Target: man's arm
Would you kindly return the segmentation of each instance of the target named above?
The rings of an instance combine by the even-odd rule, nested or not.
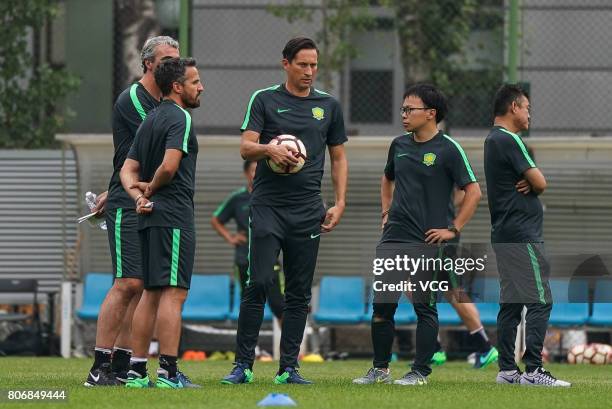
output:
[[[245,235],[242,233],[238,233],[234,235],[231,233],[219,219],[218,217],[212,215],[211,221],[211,225],[216,232],[227,242],[232,246],[236,246],[246,244],[247,240]]]
[[[523,173],[524,179],[520,180],[516,185],[517,190],[521,193],[528,194],[531,190],[538,195],[543,193],[547,186],[547,183],[545,178],[541,171],[537,168],[530,168]]]
[[[246,160],[254,161],[258,161],[265,158],[269,158],[274,162],[280,165],[293,165],[298,163],[298,159],[293,154],[298,151],[285,145],[280,145],[260,144],[259,141],[260,133],[253,131],[247,130],[242,133],[240,149],[241,157]]]
[[[345,152],[344,144],[338,145],[329,145],[328,148],[330,156],[332,181],[334,186],[335,198],[335,205],[327,210],[326,219],[324,223],[321,227],[323,233],[327,233],[334,229],[339,222],[344,212],[346,204],[346,193],[348,181],[348,163]]]
[[[176,149],[166,149],[162,162],[156,171],[152,180],[145,191],[145,196],[149,198],[162,187],[170,183],[179,168],[180,162],[183,156],[183,151]]]
[[[388,218],[388,214],[391,206],[394,188],[394,181],[388,179],[386,175],[381,176],[381,207],[382,221],[381,228],[384,228],[384,226],[387,222]]]
[[[136,209],[137,213],[142,214],[150,213],[153,209],[150,207],[145,207],[150,201],[144,196],[144,192],[139,187],[139,172],[140,166],[139,162],[133,159],[126,158],[121,170],[120,175],[121,182],[125,190],[136,203]]]

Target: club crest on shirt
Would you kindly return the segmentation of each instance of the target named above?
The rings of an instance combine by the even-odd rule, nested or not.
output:
[[[432,166],[434,163],[436,158],[436,154],[432,153],[425,153],[423,157],[423,162],[421,162],[427,166]]]
[[[324,109],[319,107],[314,107],[313,109],[312,107],[312,113],[314,119],[319,120],[319,121],[324,119]]]

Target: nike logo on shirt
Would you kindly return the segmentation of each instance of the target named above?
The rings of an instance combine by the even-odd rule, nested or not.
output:
[[[284,109],[279,108],[277,109],[277,113],[280,113],[278,114],[290,111],[292,109]]]
[[[398,158],[409,155],[408,153],[403,153],[401,154],[397,154],[396,158],[397,157]]]

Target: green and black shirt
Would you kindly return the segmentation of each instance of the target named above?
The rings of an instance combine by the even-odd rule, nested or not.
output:
[[[251,195],[245,186],[231,193],[218,207],[213,214],[222,224],[226,224],[229,220],[234,219],[237,227],[237,231],[243,233],[248,236],[247,234],[249,226],[249,204]],[[238,265],[246,265],[248,262],[247,258],[248,254],[248,243],[235,247],[235,263]]]
[[[112,122],[114,150],[113,165],[113,173],[109,183],[106,209],[126,208],[131,209],[135,209],[135,203],[123,188],[121,183],[119,174],[131,146],[133,142],[138,128],[148,113],[155,108],[161,103],[150,95],[143,85],[138,81],[122,92],[117,99],[113,107]]]
[[[128,154],[128,158],[138,161],[140,165],[140,180],[150,182],[162,162],[167,149],[174,149],[182,151],[183,155],[178,169],[170,183],[160,188],[150,199],[154,204],[154,210],[148,215],[139,217],[139,228],[158,227],[167,227],[194,230],[194,197],[196,163],[198,151],[198,142],[192,126],[190,114],[172,101],[165,99],[157,109],[149,113],[138,130],[133,144]]]
[[[256,91],[249,101],[241,131],[251,130],[260,134],[259,144],[268,144],[274,137],[284,134],[296,136],[303,142],[307,151],[307,160],[301,171],[291,175],[280,175],[273,172],[264,160],[257,165],[251,204],[256,205],[283,206],[301,204],[308,205],[321,200],[321,180],[324,172],[325,150],[326,146],[340,145],[347,141],[341,107],[336,99],[324,92],[312,88],[308,97],[298,97],[288,92],[283,84]]]
[[[448,227],[449,203],[452,199],[454,185],[463,188],[469,184],[477,181],[464,150],[456,141],[440,132],[428,142],[416,142],[412,133],[396,137],[391,144],[384,173],[387,179],[396,182],[387,224],[385,225],[381,242],[423,243],[425,239],[425,231]]]
[[[495,125],[487,136],[484,146],[484,162],[488,201],[491,217],[491,239],[493,243],[529,243],[542,242],[543,210],[542,205],[537,195],[532,191],[525,195],[517,191],[515,186],[518,181],[524,178],[523,173],[531,168],[535,168],[536,164],[530,156],[520,136]]]

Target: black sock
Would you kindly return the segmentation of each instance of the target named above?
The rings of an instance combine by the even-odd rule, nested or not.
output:
[[[122,372],[126,372],[129,370],[130,366],[131,351],[126,349],[116,348],[113,352],[112,359],[111,363],[112,371],[116,373]]]
[[[172,378],[176,377],[177,373],[177,356],[160,355],[159,359],[159,363],[160,367],[168,372],[168,378]]]
[[[388,368],[389,362],[391,358],[392,348],[395,333],[394,322],[390,320],[384,320],[382,321],[373,321],[371,325],[373,349],[374,349],[374,359],[373,366],[376,368]]]
[[[91,369],[97,369],[103,364],[107,364],[111,362],[111,355],[112,351],[109,349],[102,348],[98,348],[96,347],[94,351],[94,358],[95,356],[94,363]]]
[[[487,353],[492,347],[487,336],[485,331],[483,327],[482,327],[470,334],[469,339],[470,337],[470,343],[475,346],[476,352],[481,353]]]
[[[130,369],[133,371],[137,372],[143,378],[147,376],[147,369],[146,367],[147,363],[146,358],[136,358],[132,357],[130,361]]]

